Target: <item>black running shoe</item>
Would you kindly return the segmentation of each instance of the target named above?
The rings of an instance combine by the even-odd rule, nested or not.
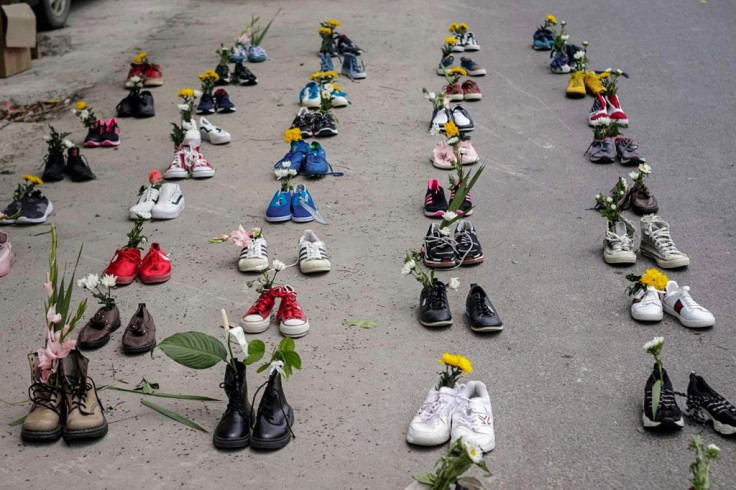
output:
[[[449,306],[446,289],[446,285],[442,282],[435,278],[433,283],[434,287],[430,289],[423,288],[420,295],[420,314],[419,318],[422,325],[429,327],[444,327],[452,324],[452,318]]]
[[[53,206],[49,200],[40,193],[37,189],[20,201],[20,213],[15,222],[17,224],[35,224],[44,223],[53,210]]]
[[[63,170],[65,174],[69,175],[72,181],[77,182],[82,182],[92,180],[96,178],[95,175],[91,170],[85,158],[81,155],[77,147],[73,147],[68,150],[67,161],[66,165]]]
[[[470,321],[471,330],[478,332],[486,332],[501,331],[503,328],[503,324],[499,316],[485,291],[479,285],[472,283],[466,301],[466,314]]]
[[[258,84],[258,78],[241,62],[236,62],[233,73],[231,79],[231,83],[244,86],[250,86]]]
[[[653,387],[656,381],[660,379],[660,372],[655,362],[652,373],[647,381],[645,388],[645,396],[642,417],[642,424],[645,429],[654,431],[671,432],[681,429],[684,425],[682,413],[675,400],[675,395],[673,387],[665,369],[662,370],[663,374],[664,382],[660,392],[660,399],[655,416],[652,409]]]
[[[294,119],[291,125],[291,128],[300,128],[302,138],[308,138],[313,136],[314,118],[314,114],[309,112],[308,108],[302,107]]]
[[[105,147],[112,147],[119,146],[121,141],[120,138],[120,131],[119,127],[115,118],[112,118],[102,124],[101,129],[100,142],[100,146]]]
[[[442,218],[448,207],[448,204],[445,195],[444,190],[437,179],[430,179],[428,182],[428,188],[425,195],[424,210],[425,216],[433,218]]]
[[[424,244],[422,249],[424,262],[427,267],[434,268],[451,268],[457,265],[455,240],[451,236],[442,234],[437,223],[433,223],[430,227],[424,240]]]
[[[117,117],[121,118],[134,117],[138,103],[137,97],[133,94],[129,94],[119,102],[116,108]]]
[[[88,128],[88,133],[83,143],[83,147],[92,148],[99,147],[101,144],[102,127],[105,122],[98,120],[96,126]]]
[[[457,261],[463,265],[470,265],[482,263],[484,259],[483,252],[473,225],[468,220],[459,220],[457,224],[454,237],[456,244]]]
[[[215,70],[219,77],[219,79],[215,83],[216,86],[221,86],[230,84],[231,80],[231,75],[230,70],[228,65],[222,64],[218,64]]]
[[[362,54],[363,50],[345,35],[344,34],[336,37],[337,43],[337,47],[338,53],[343,55],[346,53],[358,55]]]
[[[703,424],[712,421],[713,427],[716,432],[725,435],[731,435],[736,434],[736,408],[723,397],[709,386],[701,376],[691,373],[689,382],[685,412],[686,415]]]
[[[472,216],[473,212],[473,207],[471,194],[469,191],[460,205],[459,209],[457,210],[457,214],[466,217]],[[452,202],[455,197],[457,189],[454,187],[451,189],[450,202]]]
[[[62,152],[48,153],[44,158],[45,166],[42,178],[43,182],[54,182],[63,180],[64,156]]]
[[[338,134],[338,131],[331,115],[326,113],[318,112],[313,115],[313,132],[314,136],[334,136]]]

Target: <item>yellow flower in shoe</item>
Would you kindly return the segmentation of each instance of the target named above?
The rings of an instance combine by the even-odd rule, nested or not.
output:
[[[339,76],[337,72],[335,71],[328,71],[322,73],[322,76],[326,78],[336,78]]]
[[[181,90],[177,93],[177,97],[184,98],[194,98],[194,90],[190,88],[185,88]]]
[[[547,23],[552,24],[550,25],[555,25],[557,24],[557,20],[555,16],[551,14],[548,14],[545,19]]]
[[[453,46],[457,44],[457,40],[456,38],[452,36],[449,36],[445,38],[445,44],[447,45],[451,45]]]
[[[27,181],[32,184],[39,186],[43,185],[43,181],[39,177],[28,174],[24,174],[23,176],[22,174],[22,179]]]
[[[459,26],[457,23],[451,23],[449,27],[448,28],[448,32],[453,33],[458,30]]]
[[[322,72],[315,72],[311,74],[310,78],[311,80],[315,80],[321,78],[322,78]]]
[[[289,128],[284,133],[284,139],[286,143],[291,143],[295,141],[298,141],[302,139],[301,132],[300,128]]]
[[[318,31],[320,35],[324,36],[331,35],[332,33],[332,29],[328,27],[320,27]]]
[[[142,51],[136,56],[134,58],[133,62],[136,64],[142,64],[146,62],[147,60],[147,53],[146,51]]]
[[[459,23],[458,29],[463,31],[467,31],[469,28],[467,24],[465,23],[461,23],[460,25]]]
[[[445,124],[444,129],[445,127],[445,132],[448,139],[458,135],[459,134],[459,130],[454,121],[449,121],[449,122]]]
[[[668,277],[656,268],[649,268],[641,277],[640,282],[646,286],[651,286],[655,287],[658,291],[664,291],[666,287],[668,281]]]
[[[331,20],[327,20],[326,23],[327,24],[331,26],[336,27],[341,26],[341,22],[339,20],[333,19],[329,19]]]
[[[472,363],[464,356],[448,353],[443,353],[442,358],[438,362],[445,365],[458,368],[466,374],[473,371]]]
[[[452,67],[448,72],[449,75],[456,75],[467,76],[467,72],[464,68],[460,67]]]
[[[86,102],[82,101],[80,101],[76,103],[76,110],[81,111],[87,108],[87,106]]]

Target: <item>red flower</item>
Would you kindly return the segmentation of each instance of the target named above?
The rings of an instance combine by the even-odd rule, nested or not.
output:
[[[154,185],[160,182],[162,178],[161,172],[157,170],[152,170],[149,174],[149,182],[153,185]]]

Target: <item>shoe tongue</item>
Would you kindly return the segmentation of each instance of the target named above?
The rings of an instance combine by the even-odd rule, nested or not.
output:
[[[620,221],[615,223],[615,231],[616,235],[621,236],[627,235],[627,231],[626,226],[623,222]]]

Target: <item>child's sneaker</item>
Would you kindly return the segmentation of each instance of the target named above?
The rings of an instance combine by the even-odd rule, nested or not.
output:
[[[256,75],[252,73],[249,69],[240,62],[235,64],[235,65],[231,80],[231,83],[243,86],[250,86],[258,84],[258,79]]]
[[[331,93],[331,99],[332,107],[337,108],[347,107],[350,103],[348,96],[345,92],[335,89]]]
[[[261,232],[256,233],[251,232],[251,236],[256,238],[251,238],[250,242],[241,250],[238,263],[238,269],[242,272],[260,272],[269,267],[268,254],[268,246],[266,241]]]
[[[190,170],[192,178],[196,179],[209,178],[215,176],[215,170],[202,154],[199,147],[195,147],[191,149],[192,159],[192,164]]]
[[[467,32],[464,36],[462,41],[462,45],[465,51],[471,52],[481,50],[480,46],[477,42],[472,32]]]
[[[116,285],[126,285],[132,283],[135,279],[136,275],[141,264],[141,258],[140,251],[136,248],[130,248],[126,249],[120,249],[116,251],[110,262],[103,273],[116,276]]]
[[[575,99],[580,98],[584,98],[586,95],[586,89],[585,84],[583,80],[584,74],[582,71],[573,71],[570,75],[566,92],[566,97]]]
[[[690,295],[690,290],[689,286],[680,287],[676,281],[668,281],[664,293],[662,293],[662,300],[664,312],[678,319],[683,326],[690,328],[708,328],[715,326],[715,319],[712,313],[694,301]]]
[[[85,157],[80,154],[79,148],[73,147],[68,149],[66,163],[63,169],[64,174],[68,175],[73,182],[83,182],[95,179],[96,177],[89,166]]]
[[[188,178],[193,158],[189,147],[179,146],[180,147],[175,147],[174,156],[171,164],[167,168],[164,173],[164,178],[168,180],[171,179],[181,179]]]
[[[444,132],[444,128],[445,124],[451,120],[451,115],[449,110],[445,108],[434,108],[430,124],[430,130],[433,126],[437,125],[440,131]]]
[[[469,113],[465,108],[460,105],[456,105],[456,106],[452,108],[451,115],[452,119],[456,125],[460,132],[469,132],[474,130],[474,123]]]
[[[290,191],[284,192],[279,189],[274,195],[266,211],[265,218],[267,222],[282,222],[291,220],[291,210],[292,194]]]
[[[425,195],[424,210],[425,216],[432,218],[442,218],[447,210],[448,204],[445,195],[444,190],[437,179],[430,179],[428,182],[428,187]]]
[[[243,328],[244,332],[252,334],[261,333],[269,328],[271,320],[271,313],[275,304],[275,298],[272,289],[264,289],[256,301],[247,311],[241,319],[240,324]]]
[[[88,133],[82,145],[87,148],[95,148],[101,146],[102,126],[104,125],[104,121],[98,119],[95,126],[88,128]]]
[[[263,62],[267,60],[267,54],[264,48],[260,46],[250,46],[248,50],[248,61],[255,63]]]
[[[632,225],[626,221],[619,221],[612,225],[608,222],[604,240],[603,258],[606,263],[611,264],[634,264],[636,261],[636,255],[633,249],[633,239],[635,231]]]
[[[588,125],[592,127],[598,119],[609,117],[607,106],[606,98],[599,94],[594,94],[594,103],[589,113],[588,120]]]
[[[311,195],[304,184],[298,184],[295,189],[292,197],[291,218],[293,222],[301,223],[310,222],[316,220],[321,223],[323,222],[317,211],[316,206]]]
[[[207,93],[203,93],[197,106],[196,110],[198,114],[211,114],[215,112],[215,100],[212,94]]]
[[[555,51],[552,58],[550,62],[550,69],[552,73],[557,74],[565,74],[570,73],[571,69],[567,55],[564,51]]]
[[[231,78],[231,73],[228,65],[224,64],[217,64],[215,71],[219,77],[215,84],[217,86],[222,86],[230,84]]]
[[[645,159],[639,151],[639,144],[631,138],[619,137],[615,139],[616,154],[622,165],[631,166],[645,163]]]
[[[643,256],[647,256],[654,259],[659,267],[669,269],[689,266],[690,261],[688,256],[678,250],[671,237],[668,223],[663,221],[659,216],[653,214],[649,214],[641,217],[641,236],[640,251]]]
[[[185,201],[180,187],[177,183],[162,183],[157,200],[150,211],[153,219],[162,220],[174,219],[182,212],[185,206]]]
[[[474,81],[470,80],[466,80],[461,86],[463,94],[463,99],[467,101],[476,101],[482,99],[482,94],[480,89]]]
[[[150,245],[149,251],[143,259],[139,268],[138,274],[142,282],[146,284],[155,284],[165,282],[169,280],[172,272],[170,260],[167,254],[163,252],[158,243],[155,242]]]
[[[471,193],[469,191],[465,196],[465,197],[459,208],[456,212],[459,216],[470,217],[473,213],[473,209]],[[453,186],[451,190],[449,202],[451,203],[454,198],[456,194],[457,188]]]
[[[443,88],[445,95],[445,99],[452,102],[457,101],[463,101],[463,92],[462,85],[458,82],[451,85],[445,85]]]
[[[293,121],[290,128],[296,128],[300,129],[302,138],[308,138],[313,136],[314,116],[307,108],[301,107]]]
[[[294,170],[299,174],[304,168],[309,150],[309,144],[303,140],[299,140],[297,141],[293,141],[290,145],[290,149],[284,157],[274,164],[274,169],[284,169]]]
[[[228,94],[225,89],[221,88],[216,91],[214,95],[215,99],[215,108],[218,113],[231,113],[236,111],[236,107],[230,99]]]
[[[210,142],[214,145],[221,145],[230,143],[231,139],[230,133],[211,123],[205,118],[201,117],[199,121],[199,128],[200,138]]]
[[[120,136],[120,131],[119,127],[115,118],[111,118],[101,126],[100,146],[107,147],[114,147],[119,146],[121,142]]]
[[[458,147],[461,156],[461,165],[471,165],[477,163],[480,159],[478,154],[474,148],[469,140],[459,142]]]
[[[145,212],[151,213],[153,208],[159,197],[159,190],[150,185],[139,194],[138,202],[129,209],[129,219],[134,220],[138,218],[138,213]]]
[[[437,70],[437,74],[441,76],[445,76],[445,72],[450,70],[453,66],[454,62],[454,58],[452,55],[448,55],[442,59],[438,65]]]
[[[310,81],[301,89],[299,96],[300,102],[302,107],[314,109],[315,108],[319,108],[321,104],[321,100],[319,92],[319,86],[316,82]]]
[[[479,381],[470,381],[459,393],[458,402],[452,414],[451,423],[451,436],[450,445],[462,438],[463,443],[469,446],[478,446],[482,452],[489,452],[495,448],[495,436],[491,401],[485,384]]]
[[[286,285],[274,288],[274,296],[281,298],[281,302],[275,318],[280,322],[279,329],[282,334],[288,337],[295,338],[302,337],[308,333],[309,328],[309,324],[303,311],[296,298],[297,294],[291,286]]]
[[[451,421],[458,397],[456,390],[464,389],[465,385],[457,385],[456,389],[445,387],[431,389],[418,411],[410,423],[405,440],[411,444],[421,446],[437,446],[445,443],[451,438]]]
[[[696,421],[705,424],[710,420],[715,431],[724,435],[731,435],[736,434],[736,408],[723,397],[709,386],[702,377],[694,373],[690,373],[690,381],[688,387],[685,413],[688,417],[692,417]]]
[[[470,58],[461,57],[461,67],[465,69],[469,76],[483,76],[487,74],[486,69],[472,59]]]
[[[484,261],[484,256],[475,229],[471,222],[463,219],[457,222],[454,238],[456,243],[457,262],[463,265],[470,265],[479,264]],[[470,216],[467,212],[463,216]]]
[[[593,95],[598,94],[605,94],[606,90],[604,85],[600,81],[601,76],[592,71],[589,71],[584,74],[583,79],[587,92]]]
[[[14,255],[11,250],[12,246],[9,240],[8,234],[4,232],[0,232],[0,277],[5,276],[9,271],[13,261]]]
[[[335,136],[338,134],[338,130],[335,124],[333,117],[328,113],[317,112],[313,117],[313,130],[314,136]]]
[[[451,146],[447,144],[446,140],[444,139],[439,141],[433,151],[430,160],[434,167],[445,170],[450,170],[454,168],[455,155]]]
[[[423,260],[426,266],[430,268],[452,268],[457,265],[456,256],[456,247],[455,240],[449,236],[449,229],[447,236],[440,232],[438,224],[432,223],[425,237],[422,249]]]
[[[151,87],[162,86],[164,83],[162,70],[160,66],[154,63],[151,63],[146,65],[145,73],[143,79],[143,85],[147,87]]]
[[[682,413],[675,400],[675,393],[673,387],[666,370],[662,367],[662,382],[660,390],[660,398],[656,413],[652,410],[653,390],[655,382],[660,380],[660,373],[657,364],[655,363],[651,374],[646,383],[642,417],[642,424],[645,429],[667,432],[673,432],[681,429],[684,425]]]
[[[342,68],[342,73],[352,80],[355,79],[365,79],[367,76],[363,62],[358,60],[360,59],[354,54],[345,52],[344,56]]]
[[[321,241],[313,231],[308,229],[304,231],[299,241],[299,264],[301,272],[305,274],[323,272],[327,272],[331,270],[331,265],[326,250],[324,242]]]
[[[541,27],[535,31],[533,35],[533,49],[540,51],[548,51],[552,49],[554,42],[555,35],[548,29]]]
[[[628,127],[629,121],[627,116],[621,107],[617,94],[605,96],[608,103],[608,116],[612,121],[617,123],[624,127]]]
[[[201,145],[201,135],[199,131],[195,120],[191,119],[190,121],[181,123],[186,130],[183,141],[182,142],[182,146],[187,146],[191,148],[198,147]]]
[[[614,142],[610,136],[603,139],[594,139],[586,152],[589,156],[589,160],[593,163],[601,163],[599,164],[613,163],[616,158],[616,150]]]
[[[657,322],[663,320],[663,306],[657,289],[652,286],[648,286],[646,290],[640,290],[633,296],[632,303],[630,310],[631,316],[636,320],[646,322]]]
[[[132,88],[136,83],[132,80],[137,77],[138,79],[143,80],[145,77],[146,70],[148,65],[146,64],[131,63],[129,71],[126,79],[125,86],[127,88]]]

